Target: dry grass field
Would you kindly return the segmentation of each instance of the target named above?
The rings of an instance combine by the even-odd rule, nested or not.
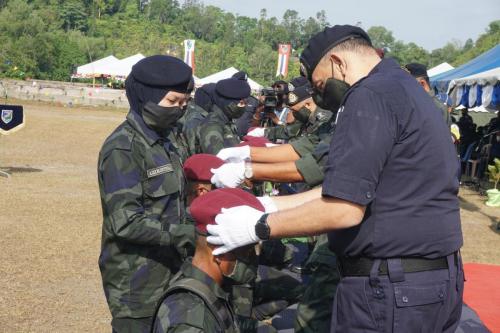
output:
[[[9,136],[0,137],[0,168],[7,170],[13,175],[10,179],[0,177],[0,332],[110,332],[109,323],[110,317],[101,287],[101,282],[97,263],[100,247],[101,213],[96,175],[96,164],[98,152],[104,139],[125,118],[124,110],[109,110],[86,108],[68,108],[46,104],[19,102],[25,105],[27,123],[24,129]],[[500,264],[500,233],[494,228],[500,217],[500,209],[488,208],[483,203],[485,199],[472,191],[463,188],[460,195],[462,207],[462,222],[465,240],[463,251],[465,262]]]

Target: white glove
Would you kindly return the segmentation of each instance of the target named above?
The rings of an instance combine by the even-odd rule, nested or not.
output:
[[[251,155],[250,146],[243,146],[241,147],[234,147],[221,149],[217,155],[216,156],[221,159],[225,161],[235,161],[233,162],[242,161],[249,161],[251,160],[250,153]]]
[[[266,147],[268,148],[278,146],[281,144],[269,143],[265,143]]]
[[[226,163],[220,167],[216,169],[210,169],[213,174],[211,180],[212,184],[219,188],[225,187],[234,188],[238,187],[245,179],[244,175],[245,171],[245,162],[241,161],[237,162]]]
[[[259,127],[253,129],[247,133],[248,136],[259,137],[264,137],[265,135],[265,128]]]
[[[271,196],[263,196],[261,197],[257,197],[257,198],[264,207],[265,209],[265,213],[273,213],[278,211],[278,208],[274,202]]]
[[[207,225],[207,231],[211,235],[207,237],[207,241],[211,244],[216,245],[222,245],[213,251],[213,255],[219,255],[231,251],[236,248],[244,246],[249,244],[256,243],[260,241],[255,232],[255,225],[264,213],[263,212],[248,206],[239,206],[226,209],[222,209],[220,214],[217,215],[215,219],[216,225]]]

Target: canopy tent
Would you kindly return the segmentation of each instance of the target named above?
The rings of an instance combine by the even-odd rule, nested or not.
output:
[[[103,69],[102,75],[109,75],[109,76],[125,78],[129,75],[131,71],[133,66],[139,61],[145,58],[145,56],[139,53],[132,56],[122,59],[110,64],[108,67]]]
[[[112,55],[109,56],[84,65],[77,67],[77,70],[73,77],[93,77],[102,75],[104,71],[112,65],[118,62],[120,60]]]
[[[498,69],[500,68],[500,45],[497,46],[484,53],[465,64],[457,68],[430,78],[432,86],[442,99],[446,99],[449,105],[462,105],[469,108],[478,107],[482,110],[486,107],[500,105],[500,74]]]
[[[447,92],[449,84],[453,79],[457,79],[476,74],[498,67],[500,67],[500,45],[497,46],[471,60],[465,64],[454,69],[438,75],[430,77],[432,87],[437,89],[440,92]]]
[[[231,77],[236,73],[240,71],[233,67],[231,67],[221,71],[213,74],[201,79],[197,79],[196,86],[199,87],[209,83],[215,83],[221,80],[226,79]],[[263,88],[261,85],[249,78],[248,79],[247,81],[252,91],[259,91]]]
[[[428,70],[427,69],[427,73],[428,77],[430,77],[438,75],[449,71],[455,68],[446,62],[444,62]]]
[[[490,70],[476,74],[457,79],[451,81],[450,83],[449,90],[453,89],[455,86],[480,84],[481,85],[493,85],[500,80],[500,67],[497,67]]]

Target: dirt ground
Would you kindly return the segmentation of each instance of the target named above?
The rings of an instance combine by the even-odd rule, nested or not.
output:
[[[27,123],[24,129],[9,136],[0,137],[0,167],[13,175],[10,179],[0,178],[0,301],[0,332],[109,332],[110,317],[102,290],[97,262],[100,248],[101,225],[102,221],[96,175],[97,155],[103,141],[126,116],[123,110],[108,110],[88,108],[67,108],[54,105],[22,102],[25,107]],[[500,209],[484,206],[485,198],[470,189],[462,189],[460,194],[462,219],[465,242],[462,252],[465,262],[487,263],[500,265],[500,233],[495,229],[500,217]]]

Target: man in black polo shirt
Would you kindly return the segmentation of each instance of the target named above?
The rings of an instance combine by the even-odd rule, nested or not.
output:
[[[265,239],[319,234],[328,231],[330,247],[337,254],[342,278],[337,290],[333,308],[331,332],[454,332],[460,318],[463,288],[463,275],[459,250],[463,242],[460,223],[457,180],[458,162],[445,123],[432,100],[411,76],[392,59],[380,59],[371,45],[368,35],[360,28],[351,26],[333,26],[314,36],[301,56],[303,72],[326,101],[340,105],[322,189],[272,200],[280,211],[267,215],[245,206],[225,210],[216,217],[218,225],[210,226],[208,242],[221,245],[214,253],[222,253],[242,245]],[[234,219],[245,220],[235,229],[227,226]],[[336,94],[347,85],[351,86],[345,94]]]

